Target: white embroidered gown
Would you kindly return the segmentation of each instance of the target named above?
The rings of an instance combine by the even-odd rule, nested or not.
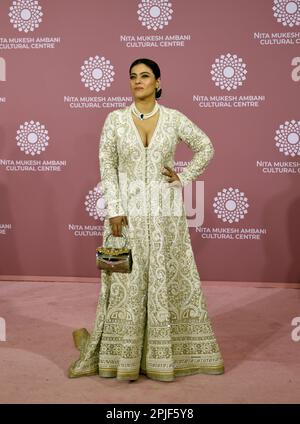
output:
[[[200,373],[221,374],[225,371],[223,361],[208,314],[192,249],[181,188],[198,177],[206,168],[214,153],[213,145],[207,135],[183,114],[176,110],[160,106],[159,118],[149,146],[145,148],[128,107],[110,112],[105,121],[101,135],[99,153],[101,180],[107,212],[104,222],[103,242],[111,232],[109,217],[127,215],[129,226],[123,226],[123,233],[127,238],[127,246],[132,249],[133,265],[131,273],[109,273],[101,270],[101,288],[93,331],[80,345],[80,358],[69,367],[69,378],[96,374],[102,377],[115,377],[120,380],[136,380],[142,373],[155,380],[172,381],[178,376]],[[176,145],[182,140],[193,150],[194,156],[184,171],[178,174],[181,184],[170,187],[165,175],[161,173],[165,165],[173,169]],[[111,236],[106,245],[120,247],[125,243],[124,238]]]

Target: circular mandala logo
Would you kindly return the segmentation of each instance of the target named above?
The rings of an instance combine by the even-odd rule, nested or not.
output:
[[[96,186],[93,190],[90,190],[88,195],[86,196],[85,207],[86,211],[90,214],[89,215],[95,219],[99,219],[103,221],[107,213],[106,208],[105,201],[103,195],[103,191],[100,183],[100,185]]]
[[[300,155],[300,121],[291,120],[293,121],[286,121],[284,124],[280,125],[278,130],[276,130],[276,134],[275,138],[276,144],[280,152],[284,153],[284,155],[288,156],[292,156],[292,157]]]
[[[229,90],[236,89],[243,84],[246,78],[246,72],[247,74],[246,66],[242,59],[237,57],[237,55],[232,55],[228,53],[227,55],[222,55],[216,59],[214,64],[212,64],[211,75],[212,75],[212,79],[215,83],[215,85],[219,87],[223,90]]]
[[[43,17],[42,9],[37,0],[17,0],[12,2],[12,4],[10,7],[10,11],[8,15],[13,26],[17,29],[26,33],[30,31],[34,31],[39,26],[42,21],[42,15]]]
[[[43,125],[38,122],[30,121],[31,122],[26,122],[20,126],[16,137],[18,147],[19,146],[20,150],[25,152],[25,154],[29,154],[33,156],[40,153],[44,151],[48,145],[49,138],[48,134],[48,130]]]
[[[248,204],[248,200],[245,196],[243,192],[241,192],[237,189],[230,188],[228,189],[223,189],[222,192],[218,192],[217,197],[214,198],[214,204],[213,202],[214,211],[217,215],[223,222],[227,222],[231,223],[235,222],[239,222],[239,220],[244,218],[245,214],[247,214]]]
[[[139,3],[137,12],[139,21],[141,21],[142,25],[147,27],[147,29],[151,29],[156,30],[161,29],[168,24],[172,17],[173,10],[172,9],[172,5],[169,1],[165,0],[143,0]]]
[[[84,65],[81,68],[81,81],[92,91],[100,92],[100,90],[104,91],[108,87],[110,87],[113,80],[113,76],[115,75],[114,68],[111,64],[109,60],[104,57],[95,56],[88,59],[84,61]]]
[[[287,26],[291,27],[300,25],[300,0],[274,0],[273,12],[274,16],[277,20],[277,22],[282,23],[283,26]]]

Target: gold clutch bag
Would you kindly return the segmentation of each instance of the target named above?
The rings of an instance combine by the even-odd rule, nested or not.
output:
[[[115,272],[126,273],[130,273],[132,270],[132,266],[133,262],[132,257],[132,253],[130,248],[126,247],[127,243],[127,238],[122,234],[125,239],[125,243],[123,247],[119,248],[109,247],[104,247],[104,246],[96,248],[96,264],[99,269],[108,271],[110,273]],[[112,234],[110,234],[106,237],[105,246],[108,239]]]

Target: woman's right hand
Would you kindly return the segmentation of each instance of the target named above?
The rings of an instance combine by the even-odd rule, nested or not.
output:
[[[109,222],[111,227],[112,233],[113,235],[118,237],[122,236],[122,225],[128,225],[128,221],[127,216],[118,216],[110,218],[109,217]]]

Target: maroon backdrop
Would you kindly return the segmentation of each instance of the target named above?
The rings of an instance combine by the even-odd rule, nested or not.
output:
[[[299,180],[300,156],[300,1],[276,0],[171,0],[117,0],[111,1],[37,0],[2,0],[0,6],[0,271],[2,277],[17,276],[97,277],[99,273],[95,265],[95,248],[101,244],[105,206],[101,192],[98,153],[99,137],[105,117],[111,110],[129,105],[132,101],[129,88],[128,67],[137,57],[148,57],[158,62],[161,68],[163,96],[160,104],[178,109],[187,115],[210,136],[215,148],[215,157],[206,171],[183,195],[189,204],[192,191],[194,211],[188,216],[193,246],[201,278],[207,280],[298,282],[300,267],[299,219],[300,213]],[[193,155],[183,142],[176,152],[176,172],[182,171]],[[204,184],[204,223],[199,216],[202,199],[199,193]]]

